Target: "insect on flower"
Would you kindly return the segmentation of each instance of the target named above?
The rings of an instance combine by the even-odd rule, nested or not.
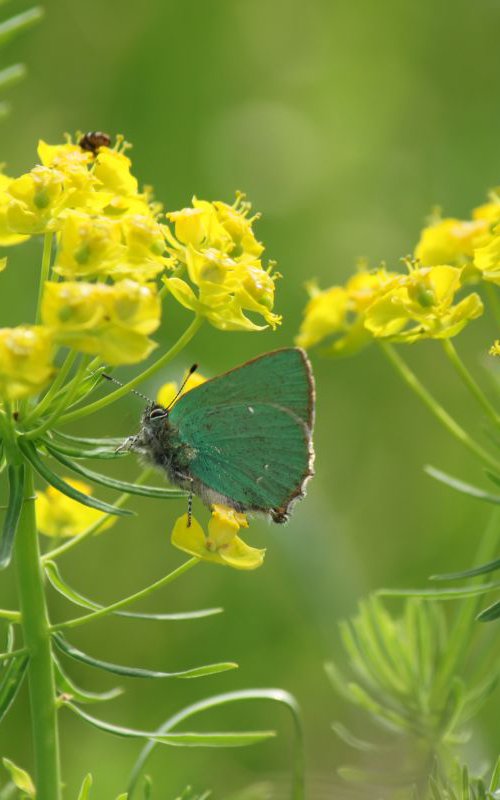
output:
[[[312,431],[314,416],[314,385],[310,362],[301,348],[286,348],[262,355],[200,385],[184,394],[167,408],[154,402],[144,410],[139,433],[125,440],[121,448],[136,452],[166,474],[170,482],[199,497],[206,505],[221,504],[239,512],[261,512],[269,515],[275,523],[287,522],[294,501],[304,495],[306,482],[313,474],[314,449],[312,443]]]
[[[91,152],[95,155],[100,147],[109,147],[111,142],[111,138],[108,134],[101,131],[93,131],[87,133],[81,137],[78,143],[83,150]]]

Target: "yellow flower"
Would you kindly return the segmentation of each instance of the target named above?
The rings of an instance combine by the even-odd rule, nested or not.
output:
[[[488,228],[488,221],[484,218],[479,216],[471,221],[467,221],[450,218],[441,220],[423,229],[419,242],[415,249],[415,257],[425,266],[432,266],[446,264],[460,266],[468,262],[472,258],[475,248],[487,232]]]
[[[7,190],[13,179],[5,175],[0,173],[0,246],[9,246],[21,243],[27,239],[27,235],[12,232],[8,224],[8,207],[12,198]]]
[[[161,305],[155,288],[127,280],[112,285],[75,282],[60,283],[46,282],[42,304],[42,318],[45,325],[52,330],[56,340],[83,352],[101,356],[103,360],[112,365],[135,363],[147,357],[157,345],[147,337],[160,325]]]
[[[44,233],[49,227],[55,212],[62,203],[63,195],[64,175],[57,170],[42,166],[37,166],[29,172],[10,182],[7,191],[11,198],[7,210],[7,224],[13,232],[24,234],[35,234]]]
[[[95,159],[94,175],[100,181],[104,189],[117,195],[137,195],[138,187],[137,179],[130,173],[131,163],[130,159],[121,152],[104,147],[101,147]]]
[[[496,340],[489,350],[489,354],[493,356],[499,356],[500,354],[500,340]]]
[[[172,402],[178,393],[179,387],[176,382],[166,382],[159,390],[156,397],[157,403],[167,408]],[[204,376],[195,371],[187,377],[185,381],[179,397],[200,385],[207,380]]]
[[[81,534],[88,528],[103,519],[101,530],[109,528],[116,520],[92,508],[83,505],[57,490],[51,486],[45,490],[36,493],[36,514],[38,529],[42,534],[52,537],[73,537]],[[78,491],[88,495],[92,495],[92,488],[85,483],[71,478],[65,478],[65,481]]]
[[[23,398],[38,393],[54,374],[55,370],[52,364],[53,352],[52,337],[46,329],[40,326],[21,326],[14,328],[6,328],[0,329],[0,394],[11,400]]]
[[[461,269],[446,265],[430,267],[420,267],[409,265],[409,275],[402,275],[395,279],[379,297],[367,308],[364,323],[367,330],[376,338],[388,338],[394,341],[412,342],[424,338],[448,338],[457,334],[471,320],[481,315],[483,310],[483,305],[477,293],[472,293],[454,305],[455,295],[461,287]]]
[[[105,276],[122,257],[121,234],[120,225],[106,217],[102,216],[95,217],[78,210],[68,210],[63,214],[55,271],[66,277],[86,277]]]
[[[364,326],[365,313],[370,304],[394,281],[395,273],[389,273],[382,267],[374,271],[361,270],[350,278],[344,287],[337,286],[321,291],[313,281],[307,286],[311,299],[306,307],[302,324],[295,342],[306,349],[326,341],[328,344],[326,352],[331,355],[350,355],[358,351],[370,341],[371,337]]]
[[[194,517],[191,521],[191,526],[188,527],[188,515],[185,514],[178,518],[173,528],[171,540],[173,545],[185,552],[204,560],[232,567],[237,569],[250,570],[261,566],[264,560],[265,550],[254,548],[248,545],[237,535],[240,527],[248,527],[246,516],[222,505],[213,505],[212,510],[212,516],[208,525],[208,537],[201,526]]]
[[[132,277],[137,280],[147,281],[153,279],[169,265],[172,260],[164,256],[166,248],[164,229],[154,218],[145,214],[129,214],[124,217],[121,228],[125,249],[125,257],[114,271],[123,277]]]

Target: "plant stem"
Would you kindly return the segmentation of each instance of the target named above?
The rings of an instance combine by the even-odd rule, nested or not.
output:
[[[35,764],[35,780],[38,800],[61,800],[61,790],[58,735],[54,676],[51,647],[50,630],[43,582],[35,514],[33,476],[32,467],[26,464],[25,498],[17,532],[15,549],[24,641],[29,653],[29,685]]]
[[[201,317],[196,317],[190,325],[173,346],[153,364],[126,384],[97,401],[62,416],[59,421],[59,424],[64,424],[79,419],[103,408],[124,396],[140,383],[153,375],[159,370],[173,359],[189,342],[194,336],[200,327],[203,321]]]
[[[70,350],[55,379],[46,393],[36,406],[31,413],[27,415],[23,421],[26,424],[30,424],[41,416],[50,405],[69,373],[78,354],[76,351]]]
[[[496,471],[500,470],[500,464],[460,426],[436,400],[419,380],[413,372],[392,346],[386,343],[380,343],[380,347],[402,379],[422,401],[436,418],[450,434],[482,461]]]
[[[45,282],[49,279],[53,237],[53,233],[46,233],[44,236],[43,250],[39,289],[36,314],[36,324],[40,324],[41,314],[41,308]]]
[[[481,406],[485,412],[495,425],[500,426],[500,416],[476,382],[458,354],[450,338],[442,341],[444,352],[453,366],[465,385]]]
[[[108,606],[102,608],[96,611],[52,626],[50,631],[54,632],[79,626],[93,620],[98,619],[133,603],[148,596],[160,588],[172,582],[198,563],[201,559],[193,557],[159,580],[139,591]]]
[[[72,379],[67,385],[66,391],[60,397],[50,415],[40,426],[30,431],[24,435],[26,439],[37,439],[53,426],[62,412],[64,408],[70,405],[78,391],[87,367],[88,361],[88,357],[83,357],[77,369],[75,374]]]

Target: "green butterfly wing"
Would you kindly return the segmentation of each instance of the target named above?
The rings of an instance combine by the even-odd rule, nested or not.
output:
[[[207,382],[183,395],[170,412],[170,421],[177,429],[181,442],[189,446],[193,453],[189,468],[190,475],[215,492],[230,499],[238,508],[270,512],[276,521],[285,521],[290,502],[302,494],[305,481],[312,473],[313,452],[311,438],[314,409],[314,386],[309,362],[304,352],[297,348],[288,348],[263,355]]]

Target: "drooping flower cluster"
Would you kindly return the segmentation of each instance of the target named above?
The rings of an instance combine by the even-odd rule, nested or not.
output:
[[[176,275],[165,279],[165,285],[172,295],[185,307],[205,317],[216,327],[223,330],[259,330],[266,326],[258,325],[247,316],[248,312],[262,316],[266,324],[275,328],[282,319],[272,311],[274,304],[275,281],[278,275],[272,271],[272,267],[264,268],[260,257],[265,247],[255,238],[252,225],[257,216],[249,218],[250,204],[245,202],[242,195],[238,195],[234,204],[230,206],[222,202],[211,203],[193,198],[192,207],[166,215],[174,224],[175,236],[168,231],[169,251],[177,265],[185,270],[188,280]]]
[[[53,374],[52,359],[59,346],[70,347],[81,353],[96,356],[110,365],[135,363],[147,357],[156,345],[150,337],[160,324],[161,308],[158,280],[162,279],[167,291],[186,308],[223,330],[259,330],[267,325],[276,326],[281,319],[273,312],[275,274],[261,263],[262,246],[254,236],[252,225],[256,217],[249,218],[250,205],[239,196],[233,207],[221,202],[193,201],[193,207],[163,215],[161,205],[154,201],[150,188],[140,189],[122,138],[118,136],[115,146],[99,146],[89,149],[69,139],[65,144],[52,145],[40,140],[38,148],[39,163],[30,171],[16,178],[0,175],[0,246],[9,247],[43,234],[46,245],[45,283],[38,316],[41,325],[14,333],[9,329],[0,330],[0,390],[5,397],[20,398],[38,393]],[[263,318],[265,324],[261,326],[248,315]],[[51,243],[56,243],[55,256],[51,262]],[[24,368],[31,362],[38,364],[32,371]],[[17,352],[20,380],[16,380]]]

